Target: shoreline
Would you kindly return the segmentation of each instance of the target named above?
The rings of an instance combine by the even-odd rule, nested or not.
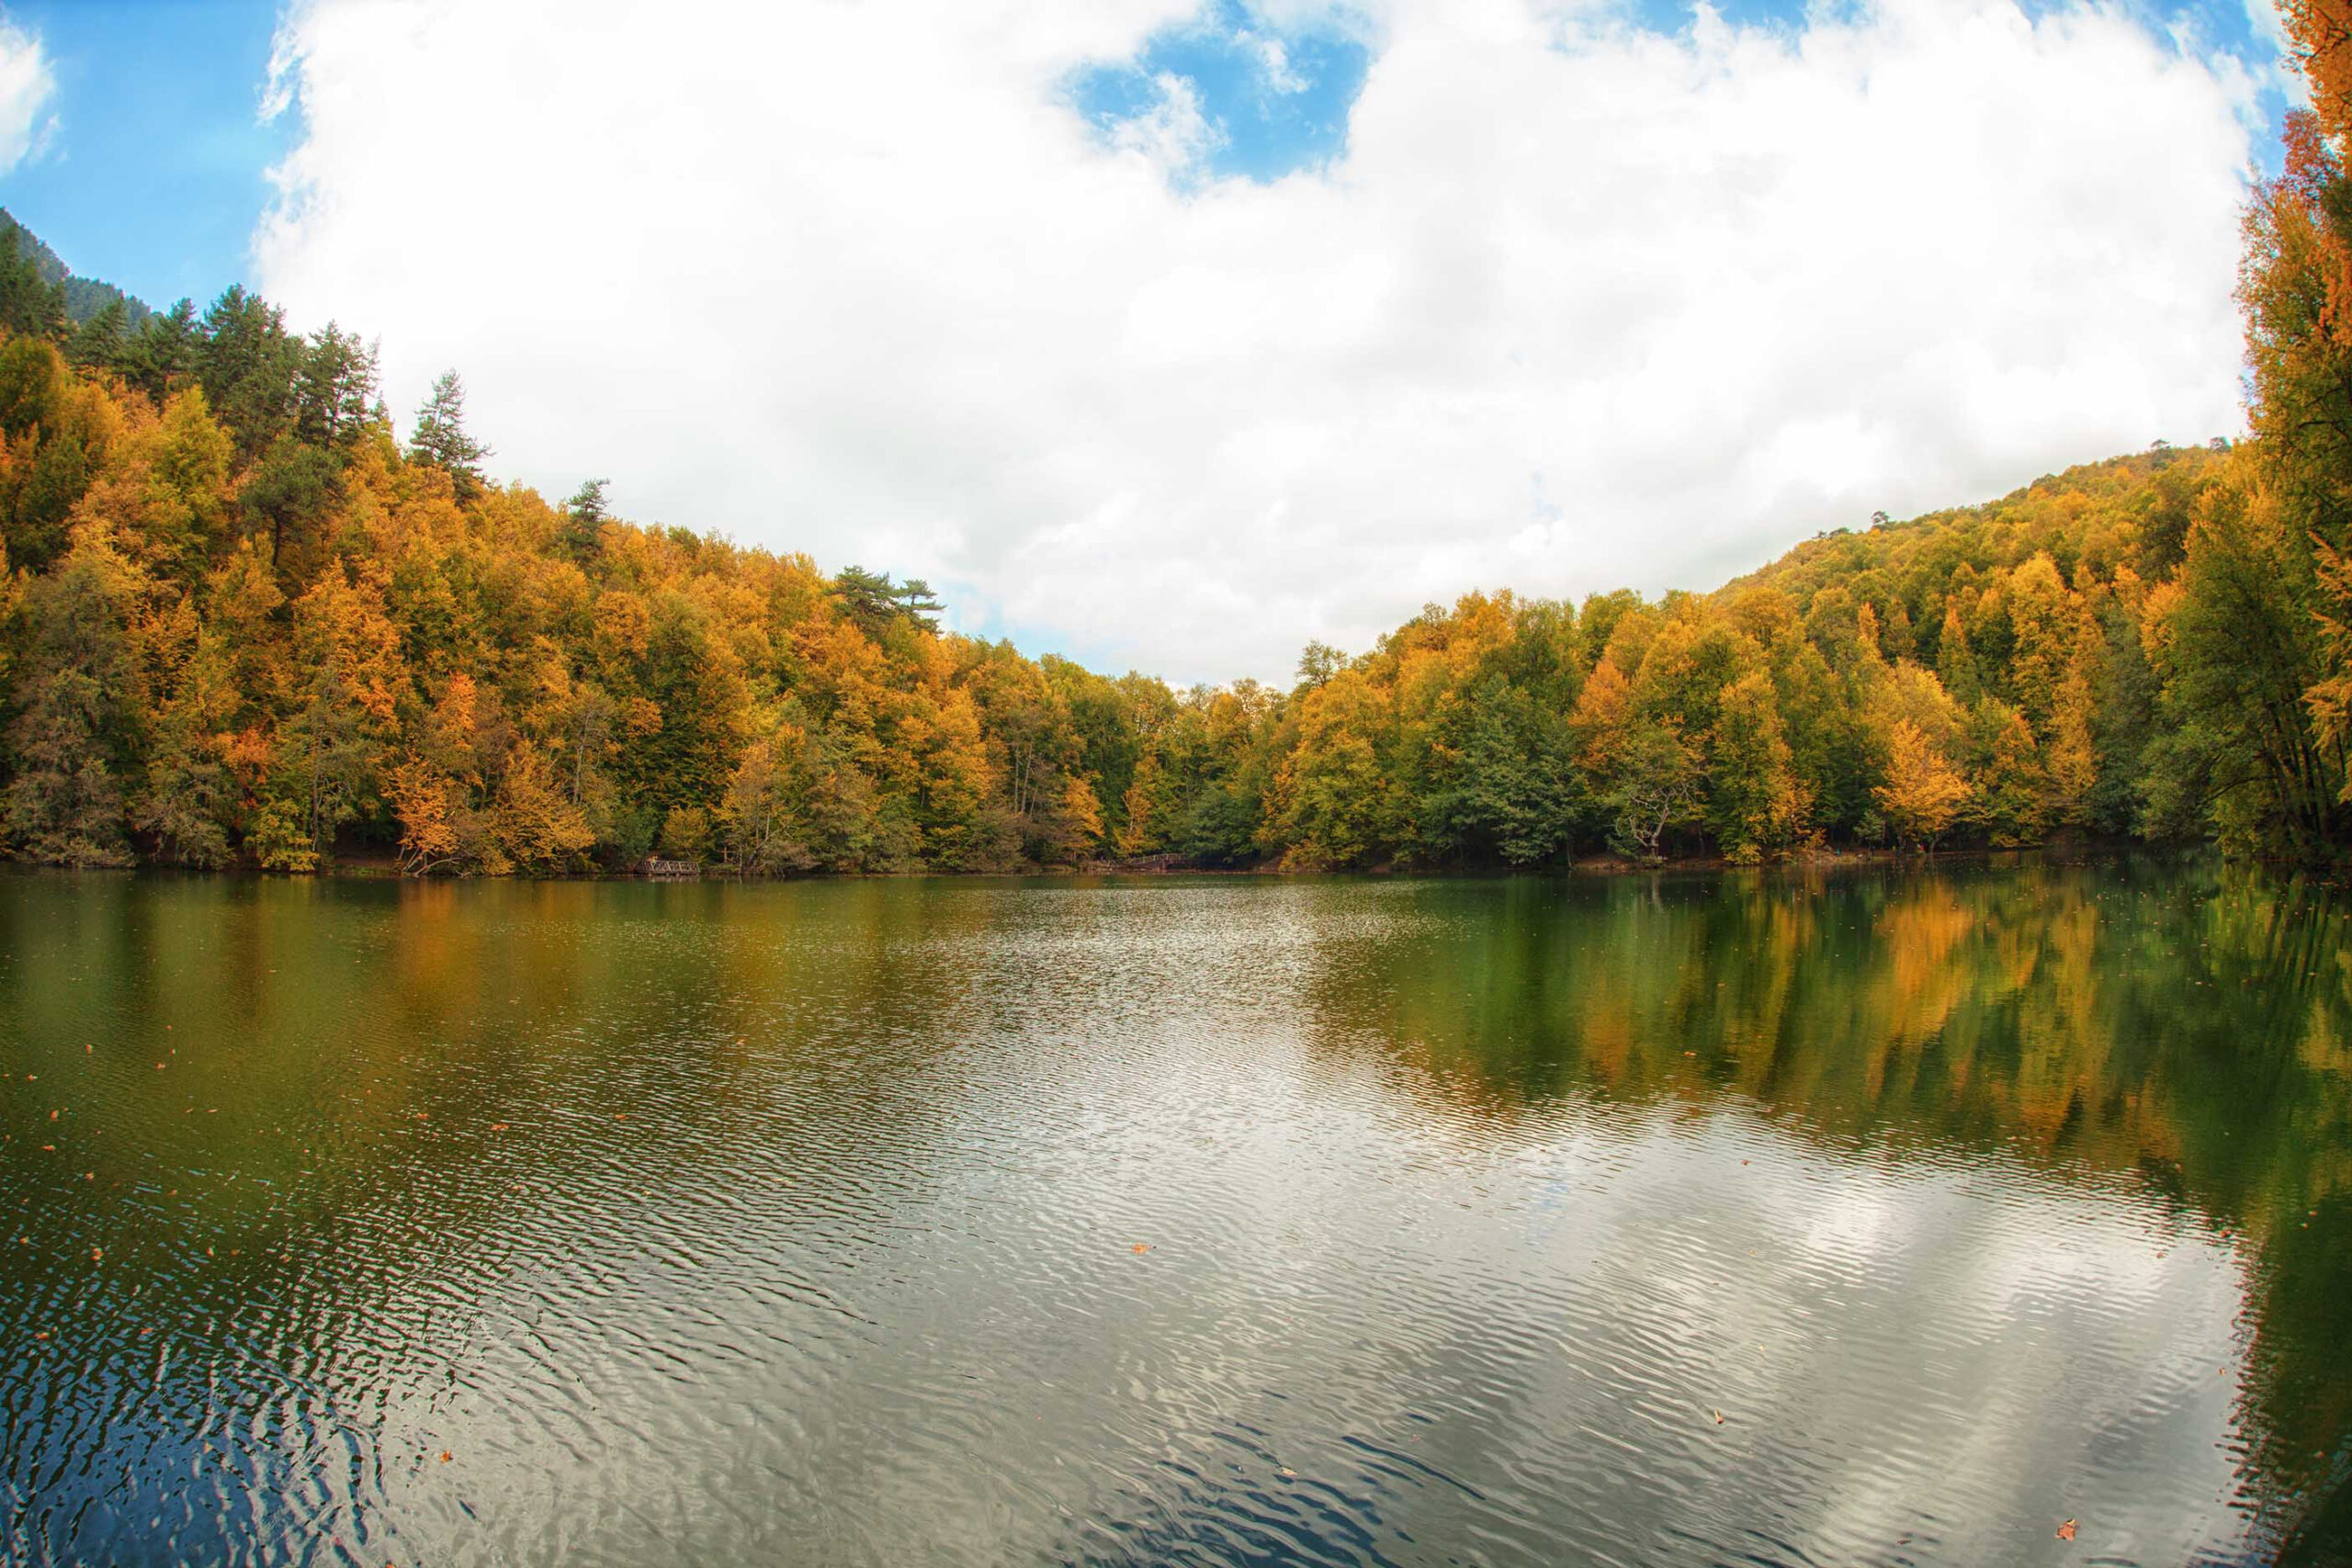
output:
[[[1700,873],[1727,874],[1984,864],[2007,857],[2075,865],[2144,855],[2172,857],[2212,852],[2210,844],[2165,845],[2128,840],[2090,840],[2003,847],[1975,846],[1925,852],[1880,847],[1816,850],[1749,863],[1705,855],[1645,862],[1604,853],[1546,865],[1365,866],[1354,868],[1104,863],[973,871],[927,869],[899,872],[809,872],[786,874],[744,874],[718,866],[688,872],[587,871],[553,874],[404,874],[390,858],[355,858],[305,872],[281,872],[248,864],[209,869],[167,864],[75,865],[17,860],[6,863],[25,874],[123,874],[243,880],[389,881],[421,885],[605,883],[623,884],[771,884],[920,880],[989,880],[1172,877],[1445,880],[1521,877],[1568,880]]]

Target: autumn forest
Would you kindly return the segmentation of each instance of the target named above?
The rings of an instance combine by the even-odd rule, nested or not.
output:
[[[2352,717],[2352,48],[2321,4],[2290,8],[2314,107],[2290,118],[2283,172],[2250,197],[2241,288],[2249,367],[2249,439],[2152,450],[2067,470],[1987,504],[1826,533],[1719,591],[1556,602],[1479,592],[1426,610],[1356,656],[1310,645],[1292,686],[1169,687],[942,631],[928,585],[610,516],[600,480],[557,502],[493,478],[454,374],[404,423],[380,399],[372,344],[334,325],[303,337],[251,293],[153,312],[61,269],[14,223],[0,258],[1,833],[19,858],[79,866],[154,863],[301,873],[358,863],[420,874],[617,872],[655,854],[745,874],[1012,870],[1166,858],[1210,868],[1543,867],[1595,856],[1751,862],[1824,850],[2029,846],[2056,838],[2218,842],[2231,853],[2332,863],[2352,847],[2345,741]]]

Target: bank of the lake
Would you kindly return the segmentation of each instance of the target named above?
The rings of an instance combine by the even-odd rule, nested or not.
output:
[[[2336,1562],[2352,1548],[2352,1000],[2345,906],[2327,892],[2195,861],[1559,879],[1049,878],[664,884],[0,874],[0,1555],[25,1562]]]

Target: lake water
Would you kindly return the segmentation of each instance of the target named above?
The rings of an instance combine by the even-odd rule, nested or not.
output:
[[[2324,894],[2206,864],[1464,882],[1192,879],[527,886],[0,874],[0,1559],[25,1563],[2034,1563],[2346,1562],[2352,1547],[2352,927]]]

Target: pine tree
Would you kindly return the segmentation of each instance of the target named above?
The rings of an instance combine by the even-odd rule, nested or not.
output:
[[[610,515],[605,494],[608,480],[600,478],[587,480],[563,504],[563,522],[559,537],[564,552],[573,560],[583,564],[595,558],[600,550],[603,527]]]
[[[481,488],[481,460],[490,455],[492,449],[468,434],[464,422],[464,390],[457,372],[449,369],[436,378],[426,401],[420,410],[409,443],[410,458],[441,468],[449,475],[460,502],[478,496]]]
[[[293,398],[296,434],[307,446],[333,451],[350,446],[368,421],[377,398],[378,349],[332,322],[311,337],[298,353]]]

